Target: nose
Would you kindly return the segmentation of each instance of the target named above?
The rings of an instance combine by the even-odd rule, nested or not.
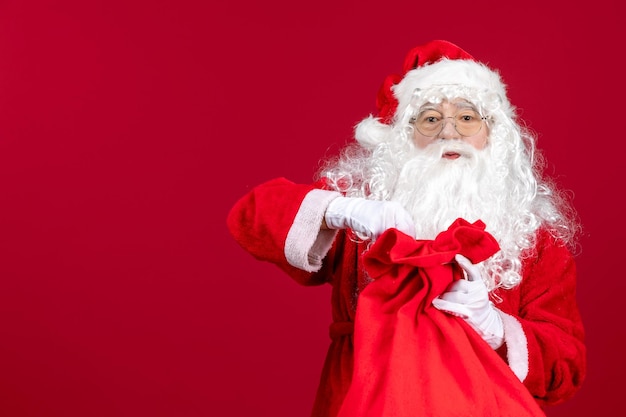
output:
[[[443,126],[439,136],[442,139],[459,139],[459,135],[460,136],[456,130],[454,123],[454,117],[447,117],[442,120]]]

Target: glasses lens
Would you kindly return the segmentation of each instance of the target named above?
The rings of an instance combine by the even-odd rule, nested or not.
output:
[[[463,136],[471,136],[476,134],[480,131],[482,124],[482,118],[476,111],[472,110],[463,110],[454,116],[456,130]]]
[[[478,133],[482,126],[483,121],[479,113],[471,109],[467,109],[461,111],[454,116],[450,118],[449,122],[453,123],[458,133],[463,136],[472,136]],[[416,117],[414,124],[418,131],[423,135],[429,137],[439,134],[442,130],[444,122],[448,118],[443,116],[440,112],[433,110],[425,110]]]
[[[443,115],[437,111],[431,110],[427,110],[420,113],[417,117],[415,122],[415,126],[420,133],[425,136],[433,136],[439,133],[442,127],[443,121]]]

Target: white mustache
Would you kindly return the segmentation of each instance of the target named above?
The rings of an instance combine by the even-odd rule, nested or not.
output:
[[[432,143],[422,149],[416,149],[414,155],[419,158],[423,158],[423,160],[430,161],[434,163],[437,163],[441,161],[443,155],[447,153],[456,153],[463,157],[470,159],[478,157],[478,150],[471,145],[459,140],[442,139]]]
[[[472,158],[476,156],[477,150],[473,146],[463,142],[458,141],[454,142],[447,140],[441,142],[435,143],[428,146],[437,146],[437,153],[440,157],[447,153],[457,153],[463,157]]]

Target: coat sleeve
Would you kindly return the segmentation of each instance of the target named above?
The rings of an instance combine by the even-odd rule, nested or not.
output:
[[[337,231],[320,229],[326,207],[339,193],[322,189],[323,183],[308,185],[295,184],[284,178],[278,178],[257,186],[236,202],[227,217],[227,225],[230,232],[240,246],[259,260],[274,263],[303,285],[317,285],[328,281],[319,272],[322,266],[322,260],[330,249]]]
[[[544,233],[538,244],[537,256],[534,261],[526,264],[522,282],[518,288],[520,300],[518,312],[509,314],[503,313],[506,347],[506,357],[511,368],[541,405],[551,405],[560,403],[572,397],[582,384],[586,373],[586,348],[584,342],[584,330],[576,299],[576,269],[573,257],[566,247]]]

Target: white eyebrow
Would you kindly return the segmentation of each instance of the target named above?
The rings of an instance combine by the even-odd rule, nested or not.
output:
[[[471,109],[478,112],[477,106],[468,100],[464,99],[457,99],[457,101],[450,101],[449,103],[459,109]],[[441,112],[441,103],[426,102],[419,107],[418,114],[428,110],[432,110],[436,111]]]
[[[473,109],[471,110],[477,111],[477,107],[472,103],[466,100],[459,100],[461,101],[451,103],[454,105],[458,108],[464,108],[462,109],[468,108]]]
[[[427,103],[426,103],[421,106],[420,107],[418,111],[420,113],[427,110],[432,110],[440,112],[439,106],[429,102]]]

